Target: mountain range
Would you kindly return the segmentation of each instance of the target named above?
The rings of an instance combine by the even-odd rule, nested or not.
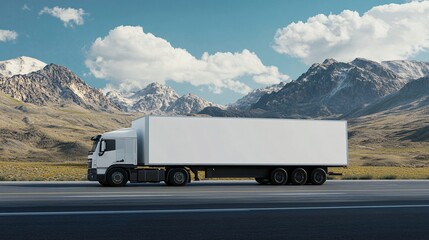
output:
[[[53,104],[75,104],[91,110],[102,111],[114,111],[137,112],[144,114],[169,115],[184,115],[197,113],[206,107],[213,106],[221,108],[223,106],[212,103],[192,94],[187,94],[180,96],[170,87],[157,83],[150,84],[144,88],[131,92],[120,92],[116,90],[112,90],[104,94],[99,90],[91,87],[67,68],[54,64],[47,64],[34,58],[26,57],[21,57],[0,62],[0,91],[18,100],[42,106]]]
[[[388,61],[379,63],[362,58],[358,58],[350,62],[339,62],[333,59],[327,59],[322,63],[315,63],[303,74],[299,78],[284,85],[279,89],[274,86],[274,90],[259,95],[257,100],[252,103],[248,103],[243,107],[232,106],[225,110],[217,109],[213,107],[204,109],[201,113],[217,116],[244,116],[267,117],[304,118],[344,118],[348,116],[358,117],[358,113],[364,114],[363,109],[376,102],[399,91],[403,88],[411,88],[407,85],[418,79],[429,75],[429,63],[413,61]]]
[[[358,58],[350,62],[340,62],[333,59],[327,59],[323,62],[314,64],[304,73],[295,80],[281,83],[254,90],[237,101],[226,106],[217,105],[192,94],[185,94],[181,96],[170,87],[157,83],[148,84],[145,88],[128,91],[111,90],[103,91],[91,87],[67,68],[54,64],[47,64],[31,57],[21,57],[0,62],[0,159],[15,160],[24,159],[34,161],[76,160],[84,158],[90,143],[89,136],[127,126],[134,119],[146,114],[167,115],[185,115],[202,114],[211,116],[234,117],[304,118],[323,119],[348,119],[350,160],[354,163],[362,165],[429,166],[429,155],[427,151],[429,144],[429,63],[416,61],[391,61],[379,62]]]
[[[171,87],[154,82],[148,85],[144,88],[133,92],[120,92],[116,90],[110,90],[105,95],[115,106],[123,111],[130,112],[139,112],[145,114],[168,115],[184,115],[197,113],[207,107],[212,106],[223,108],[223,106],[212,103],[197,96],[189,93],[182,96],[179,96]]]

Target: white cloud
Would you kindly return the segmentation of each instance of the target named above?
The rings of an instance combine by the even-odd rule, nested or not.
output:
[[[84,9],[80,8],[79,9],[69,8],[63,8],[56,6],[52,8],[44,7],[39,13],[39,15],[48,14],[59,19],[63,22],[65,27],[74,27],[74,25],[83,25],[84,23],[84,18],[83,18],[86,13],[85,13]]]
[[[0,42],[3,42],[15,40],[18,36],[17,32],[9,30],[1,30],[0,28]]]
[[[211,55],[205,52],[200,59],[190,54],[187,50],[173,47],[169,42],[150,33],[145,33],[141,26],[120,26],[110,31],[108,35],[102,38],[97,38],[89,49],[85,63],[95,77],[107,79],[113,84],[123,88],[142,87],[152,82],[164,83],[168,80],[190,83],[194,86],[207,86],[212,92],[219,93],[224,89],[228,89],[244,94],[251,90],[249,86],[243,82],[243,78],[250,78],[257,83],[272,84],[287,80],[288,76],[280,73],[276,67],[264,65],[256,54],[246,49],[240,52],[218,52]]]
[[[274,39],[275,43],[273,47],[277,52],[298,58],[308,64],[321,61],[326,58],[334,58],[343,61],[349,61],[357,57],[362,57],[375,60],[407,59],[429,48],[429,1],[415,1],[402,4],[391,4],[374,7],[361,16],[355,11],[346,10],[337,15],[333,14],[327,16],[322,14],[311,17],[305,22],[294,22],[283,28],[277,30]]]
[[[21,9],[24,11],[31,11],[31,10],[28,6],[27,4],[24,4]]]

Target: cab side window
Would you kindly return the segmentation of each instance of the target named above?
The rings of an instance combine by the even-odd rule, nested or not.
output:
[[[104,140],[106,144],[106,148],[105,151],[112,151],[116,149],[116,144],[115,140]]]

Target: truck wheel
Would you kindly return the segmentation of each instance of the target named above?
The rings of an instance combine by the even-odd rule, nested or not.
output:
[[[270,180],[266,178],[255,178],[256,182],[262,185],[266,185],[270,183]]]
[[[189,178],[189,174],[188,173],[185,169],[181,168],[177,168],[170,170],[168,174],[168,185],[177,186],[183,186],[187,184]]]
[[[302,185],[306,183],[307,181],[307,172],[302,168],[298,168],[294,170],[291,175],[291,180],[292,184],[297,185]]]
[[[128,175],[126,171],[124,169],[120,168],[115,168],[111,170],[110,170],[107,175],[107,182],[110,186],[114,187],[125,186],[128,181]]]
[[[275,168],[271,173],[270,179],[270,183],[273,185],[281,185],[286,184],[286,183],[288,179],[288,174],[286,170],[282,168]]]
[[[313,185],[321,185],[326,182],[327,178],[327,175],[325,170],[321,168],[317,168],[313,170],[310,177],[310,180]]]

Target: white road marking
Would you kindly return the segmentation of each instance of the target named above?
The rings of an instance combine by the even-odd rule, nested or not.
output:
[[[174,195],[147,195],[149,194],[144,195],[140,194],[141,195],[123,195],[120,194],[116,195],[78,195],[64,196],[62,197],[71,198],[114,198],[131,197],[170,197]]]
[[[309,207],[294,207],[272,208],[228,208],[206,209],[171,209],[161,210],[163,209],[155,210],[128,210],[106,211],[69,211],[47,212],[6,212],[0,213],[0,217],[28,216],[47,216],[70,215],[105,215],[128,214],[157,214],[180,213],[199,213],[222,212],[241,212],[264,211],[289,211],[296,210],[300,211],[305,210],[334,210],[341,209],[345,210],[350,209],[389,209],[412,208],[429,208],[429,205],[355,205],[353,206],[331,206]]]
[[[306,193],[302,192],[303,193],[275,193],[265,194],[263,195],[278,196],[299,196],[316,195],[343,195],[347,193],[340,193],[342,192],[337,193],[329,192],[315,192],[311,193],[311,192]]]

